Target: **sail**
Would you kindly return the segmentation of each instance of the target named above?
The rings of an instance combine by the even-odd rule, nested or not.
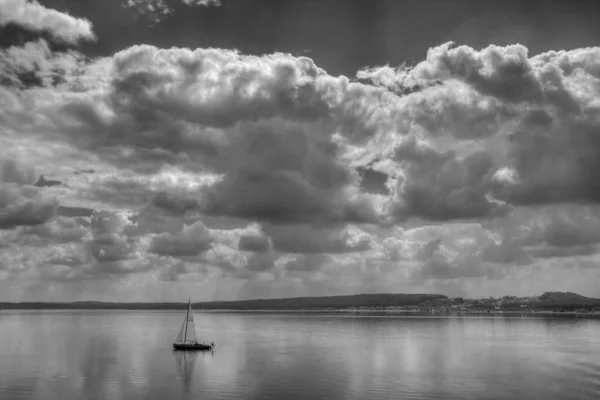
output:
[[[177,343],[181,343],[183,340],[184,332],[186,321],[186,320],[184,317],[181,328],[179,332],[175,341]]]
[[[196,335],[193,311],[191,307],[191,302],[188,307],[187,322],[187,330],[188,331],[184,332],[185,342],[190,341],[195,342],[196,340]]]

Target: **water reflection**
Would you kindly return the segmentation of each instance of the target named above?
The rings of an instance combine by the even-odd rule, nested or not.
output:
[[[386,399],[390,398],[419,399],[589,399],[600,399],[600,320],[486,317],[461,318],[282,314],[196,314],[198,337],[219,342],[214,352],[173,352],[172,343],[181,314],[167,312],[71,313],[15,313],[3,314],[0,322],[0,399],[37,400],[72,398],[91,399],[243,399]]]
[[[110,383],[116,381],[115,377],[113,373],[120,371],[117,343],[108,336],[100,334],[95,334],[90,337],[89,341],[85,347],[84,356],[80,364],[81,375],[77,381],[80,383],[83,394],[86,399],[99,398],[109,398]]]
[[[335,352],[326,352],[326,345],[314,345],[294,344],[289,338],[280,342],[274,342],[258,351],[251,346],[247,346],[242,365],[238,366],[244,373],[239,380],[240,387],[245,389],[237,393],[238,398],[253,400],[304,399],[315,398],[344,399],[349,395],[349,385],[353,376],[348,364],[341,362],[340,355]],[[331,385],[332,379],[343,384]],[[353,349],[348,347],[347,352],[352,353]]]
[[[195,365],[198,354],[197,352],[173,351],[175,358],[177,370],[183,383],[184,392],[189,393],[191,387],[194,374]]]

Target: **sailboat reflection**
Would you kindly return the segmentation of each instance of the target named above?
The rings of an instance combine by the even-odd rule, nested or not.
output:
[[[183,383],[184,389],[186,393],[190,390],[192,382],[195,365],[198,354],[194,352],[178,352],[174,351],[174,353],[176,360],[177,369]]]
[[[173,351],[175,358],[177,369],[184,387],[184,391],[188,393],[192,385],[197,358],[200,357],[206,358],[207,357],[212,357],[212,352],[199,354],[198,352],[187,352]]]

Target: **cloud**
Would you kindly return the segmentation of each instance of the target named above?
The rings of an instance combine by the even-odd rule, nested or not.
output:
[[[505,294],[511,286],[527,292],[523,278],[537,289],[550,272],[563,276],[562,268],[591,275],[600,250],[597,219],[600,145],[595,136],[598,126],[600,64],[596,48],[530,55],[524,46],[490,47],[481,50],[443,45],[430,50],[426,60],[413,66],[368,68],[358,72],[359,81],[325,72],[309,58],[280,53],[254,56],[223,49],[159,48],[147,45],[130,47],[112,56],[93,61],[74,53],[56,53],[41,41],[3,52],[13,84],[0,89],[0,124],[6,133],[0,140],[0,156],[16,155],[30,160],[45,176],[15,164],[3,163],[1,209],[11,210],[11,219],[1,219],[3,248],[14,266],[10,275],[30,279],[71,280],[122,280],[142,291],[143,285],[165,285],[173,290],[191,280],[198,285],[220,284],[210,296],[244,296],[257,293],[334,294],[373,291],[448,291],[455,293]],[[64,70],[62,84],[52,81],[57,64]],[[13,254],[19,246],[32,254],[26,261]],[[22,74],[32,72],[38,83],[26,84]],[[57,251],[51,254],[43,248],[47,244]]]
[[[270,240],[267,236],[261,235],[242,235],[239,240],[238,248],[243,251],[260,252],[264,252],[269,250],[271,244]]]
[[[95,212],[91,219],[92,240],[88,244],[91,255],[97,262],[117,262],[127,260],[132,254],[134,248],[131,242],[123,232],[123,228],[126,226],[127,222],[122,216],[106,212]]]
[[[290,225],[282,226],[274,225],[272,226],[268,225],[263,228],[266,234],[270,236],[273,243],[274,249],[283,253],[333,253],[356,252],[364,251],[371,248],[371,236],[357,228],[348,225],[345,229],[334,228],[322,229],[316,229],[307,225]]]
[[[76,44],[81,40],[95,40],[96,38],[93,32],[91,22],[87,19],[74,17],[66,13],[51,9],[45,7],[34,0],[0,0],[0,26],[5,26],[9,24],[15,24],[23,28],[33,32],[46,32],[56,40],[72,44]]]
[[[530,57],[527,48],[521,45],[503,47],[491,46],[479,51],[463,45],[455,48],[449,43],[429,50],[427,59],[412,68],[398,69],[395,76],[390,76],[389,68],[364,70],[359,76],[382,82],[377,76],[384,74],[388,85],[419,86],[426,87],[435,82],[443,83],[406,98],[421,97],[434,116],[416,121],[432,135],[438,136],[442,127],[449,135],[460,138],[464,131],[447,128],[463,128],[451,122],[441,125],[433,121],[441,119],[445,122],[449,112],[457,113],[453,105],[463,93],[456,93],[452,102],[437,103],[437,109],[432,109],[431,95],[448,87],[467,88],[469,97],[476,96],[479,115],[486,117],[486,123],[479,132],[488,141],[480,144],[488,158],[497,180],[487,186],[491,194],[498,199],[515,205],[553,203],[583,202],[598,203],[597,179],[592,171],[597,170],[599,144],[596,137],[597,121],[594,116],[598,107],[592,83],[598,79],[598,48],[588,48],[557,52],[553,51]],[[486,109],[490,111],[499,110],[493,114],[485,114]],[[437,132],[430,131],[430,127],[435,127]]]
[[[293,273],[309,272],[309,273],[318,271],[324,264],[331,259],[326,255],[321,253],[319,254],[304,254],[297,256],[294,260],[288,261],[285,265],[285,269]]]
[[[174,8],[179,1],[189,7],[200,6],[208,7],[211,6],[221,6],[221,0],[125,0],[123,6],[127,8],[133,8],[150,20],[151,22],[156,23],[160,22],[163,19],[174,12]]]
[[[76,242],[83,239],[89,232],[90,223],[81,218],[77,219],[62,217],[56,217],[47,221],[43,224],[25,228],[20,231],[20,235],[24,240],[19,245],[34,245],[45,246],[65,243]]]
[[[32,226],[41,225],[53,217],[56,213],[57,204],[55,200],[44,195],[42,191],[32,185],[34,180],[34,175],[33,168],[19,165],[14,160],[3,160],[0,164],[0,229],[10,229],[20,226]]]
[[[35,182],[34,186],[41,187],[49,187],[54,186],[61,185],[62,182],[57,180],[49,180],[45,179],[43,175],[40,175],[40,176],[36,182]]]
[[[54,52],[43,38],[35,41],[28,42],[21,46],[11,46],[0,52],[0,67],[3,71],[2,84],[19,88],[25,88],[33,86],[55,86],[63,84],[79,70],[85,66],[85,59],[80,53],[70,50],[62,52]]]
[[[275,266],[275,262],[278,258],[277,255],[270,252],[255,252],[250,255],[247,259],[244,271],[263,272],[272,270]],[[251,274],[246,276],[252,276]]]
[[[529,222],[527,227],[523,230],[521,235],[513,235],[513,242],[537,259],[549,259],[569,257],[573,260],[583,261],[585,257],[597,255],[600,251],[600,236],[598,232],[600,221],[597,216],[597,206],[569,206],[561,205],[542,209],[535,220]]]
[[[212,187],[188,203],[199,202],[201,210],[206,214],[263,220],[278,223],[324,220],[334,221],[379,222],[369,196],[358,191],[359,175],[339,158],[344,148],[334,141],[335,126],[328,122],[329,105],[316,92],[315,77],[322,74],[309,59],[276,54],[263,59],[223,50],[189,51],[184,49],[162,50],[148,46],[140,46],[121,53],[114,58],[112,83],[103,94],[100,103],[74,99],[60,110],[60,117],[53,117],[59,130],[68,134],[70,140],[88,150],[96,151],[119,167],[127,165],[136,172],[153,173],[144,166],[149,163],[155,167],[161,161],[176,165],[180,169],[214,175]],[[174,96],[158,95],[165,89]]]
[[[160,234],[153,239],[149,251],[163,256],[186,257],[192,257],[197,255],[210,249],[212,244],[212,239],[209,231],[203,223],[199,221],[192,225],[184,227],[181,232],[177,234],[167,233]]]
[[[415,216],[433,220],[482,218],[496,216],[507,212],[511,209],[505,204],[493,199],[490,195],[494,170],[494,161],[486,151],[474,152],[462,157],[450,150],[442,153],[411,136],[394,148],[394,157],[397,162],[406,164],[403,177],[399,180],[396,194],[400,201],[395,202],[393,211],[400,218]]]
[[[176,263],[163,269],[162,270],[159,275],[159,279],[166,281],[175,281],[179,280],[180,276],[189,273],[189,270],[185,262],[181,261]]]

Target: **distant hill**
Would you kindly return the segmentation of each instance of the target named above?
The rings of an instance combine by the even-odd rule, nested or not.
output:
[[[526,297],[506,296],[499,300],[499,304],[502,309],[517,309],[524,306],[536,309],[546,310],[563,308],[569,310],[583,308],[588,308],[596,306],[600,306],[600,299],[592,298],[569,292],[546,292],[539,296]]]
[[[600,305],[600,299],[583,296],[575,293],[569,292],[546,292],[538,297],[538,304],[542,305],[561,306],[575,306],[596,305]]]
[[[195,309],[220,310],[285,310],[318,309],[332,308],[336,309],[352,307],[379,307],[417,305],[429,301],[439,299],[447,299],[445,295],[435,294],[359,294],[346,296],[308,297],[245,300],[241,301],[225,301],[192,303]],[[88,301],[81,302],[61,303],[28,302],[18,303],[0,303],[0,308],[5,309],[180,309],[185,308],[186,303],[119,303]]]
[[[202,303],[194,303],[195,308],[214,309],[312,309],[335,308],[360,307],[377,307],[396,306],[417,305],[430,300],[439,299],[447,299],[447,296],[436,294],[357,294],[359,295],[316,297],[304,297],[272,299],[262,299],[239,301],[216,302]]]
[[[427,307],[446,306],[450,304],[463,304],[463,299],[449,299],[446,295],[434,294],[359,294],[344,296],[305,297],[232,301],[198,302],[193,304],[195,309],[216,310],[307,310],[357,308],[365,307],[414,306],[418,305]],[[492,309],[497,306],[504,310],[515,310],[524,307],[542,310],[560,309],[569,310],[594,307],[600,307],[600,299],[586,297],[575,293],[567,292],[547,292],[539,296],[524,297],[506,296],[499,299],[485,298],[478,300],[472,299],[467,302],[468,307]],[[71,309],[124,310],[168,310],[185,309],[187,303],[158,303],[124,303],[88,301],[65,303],[28,302],[18,303],[0,303],[0,309]]]

